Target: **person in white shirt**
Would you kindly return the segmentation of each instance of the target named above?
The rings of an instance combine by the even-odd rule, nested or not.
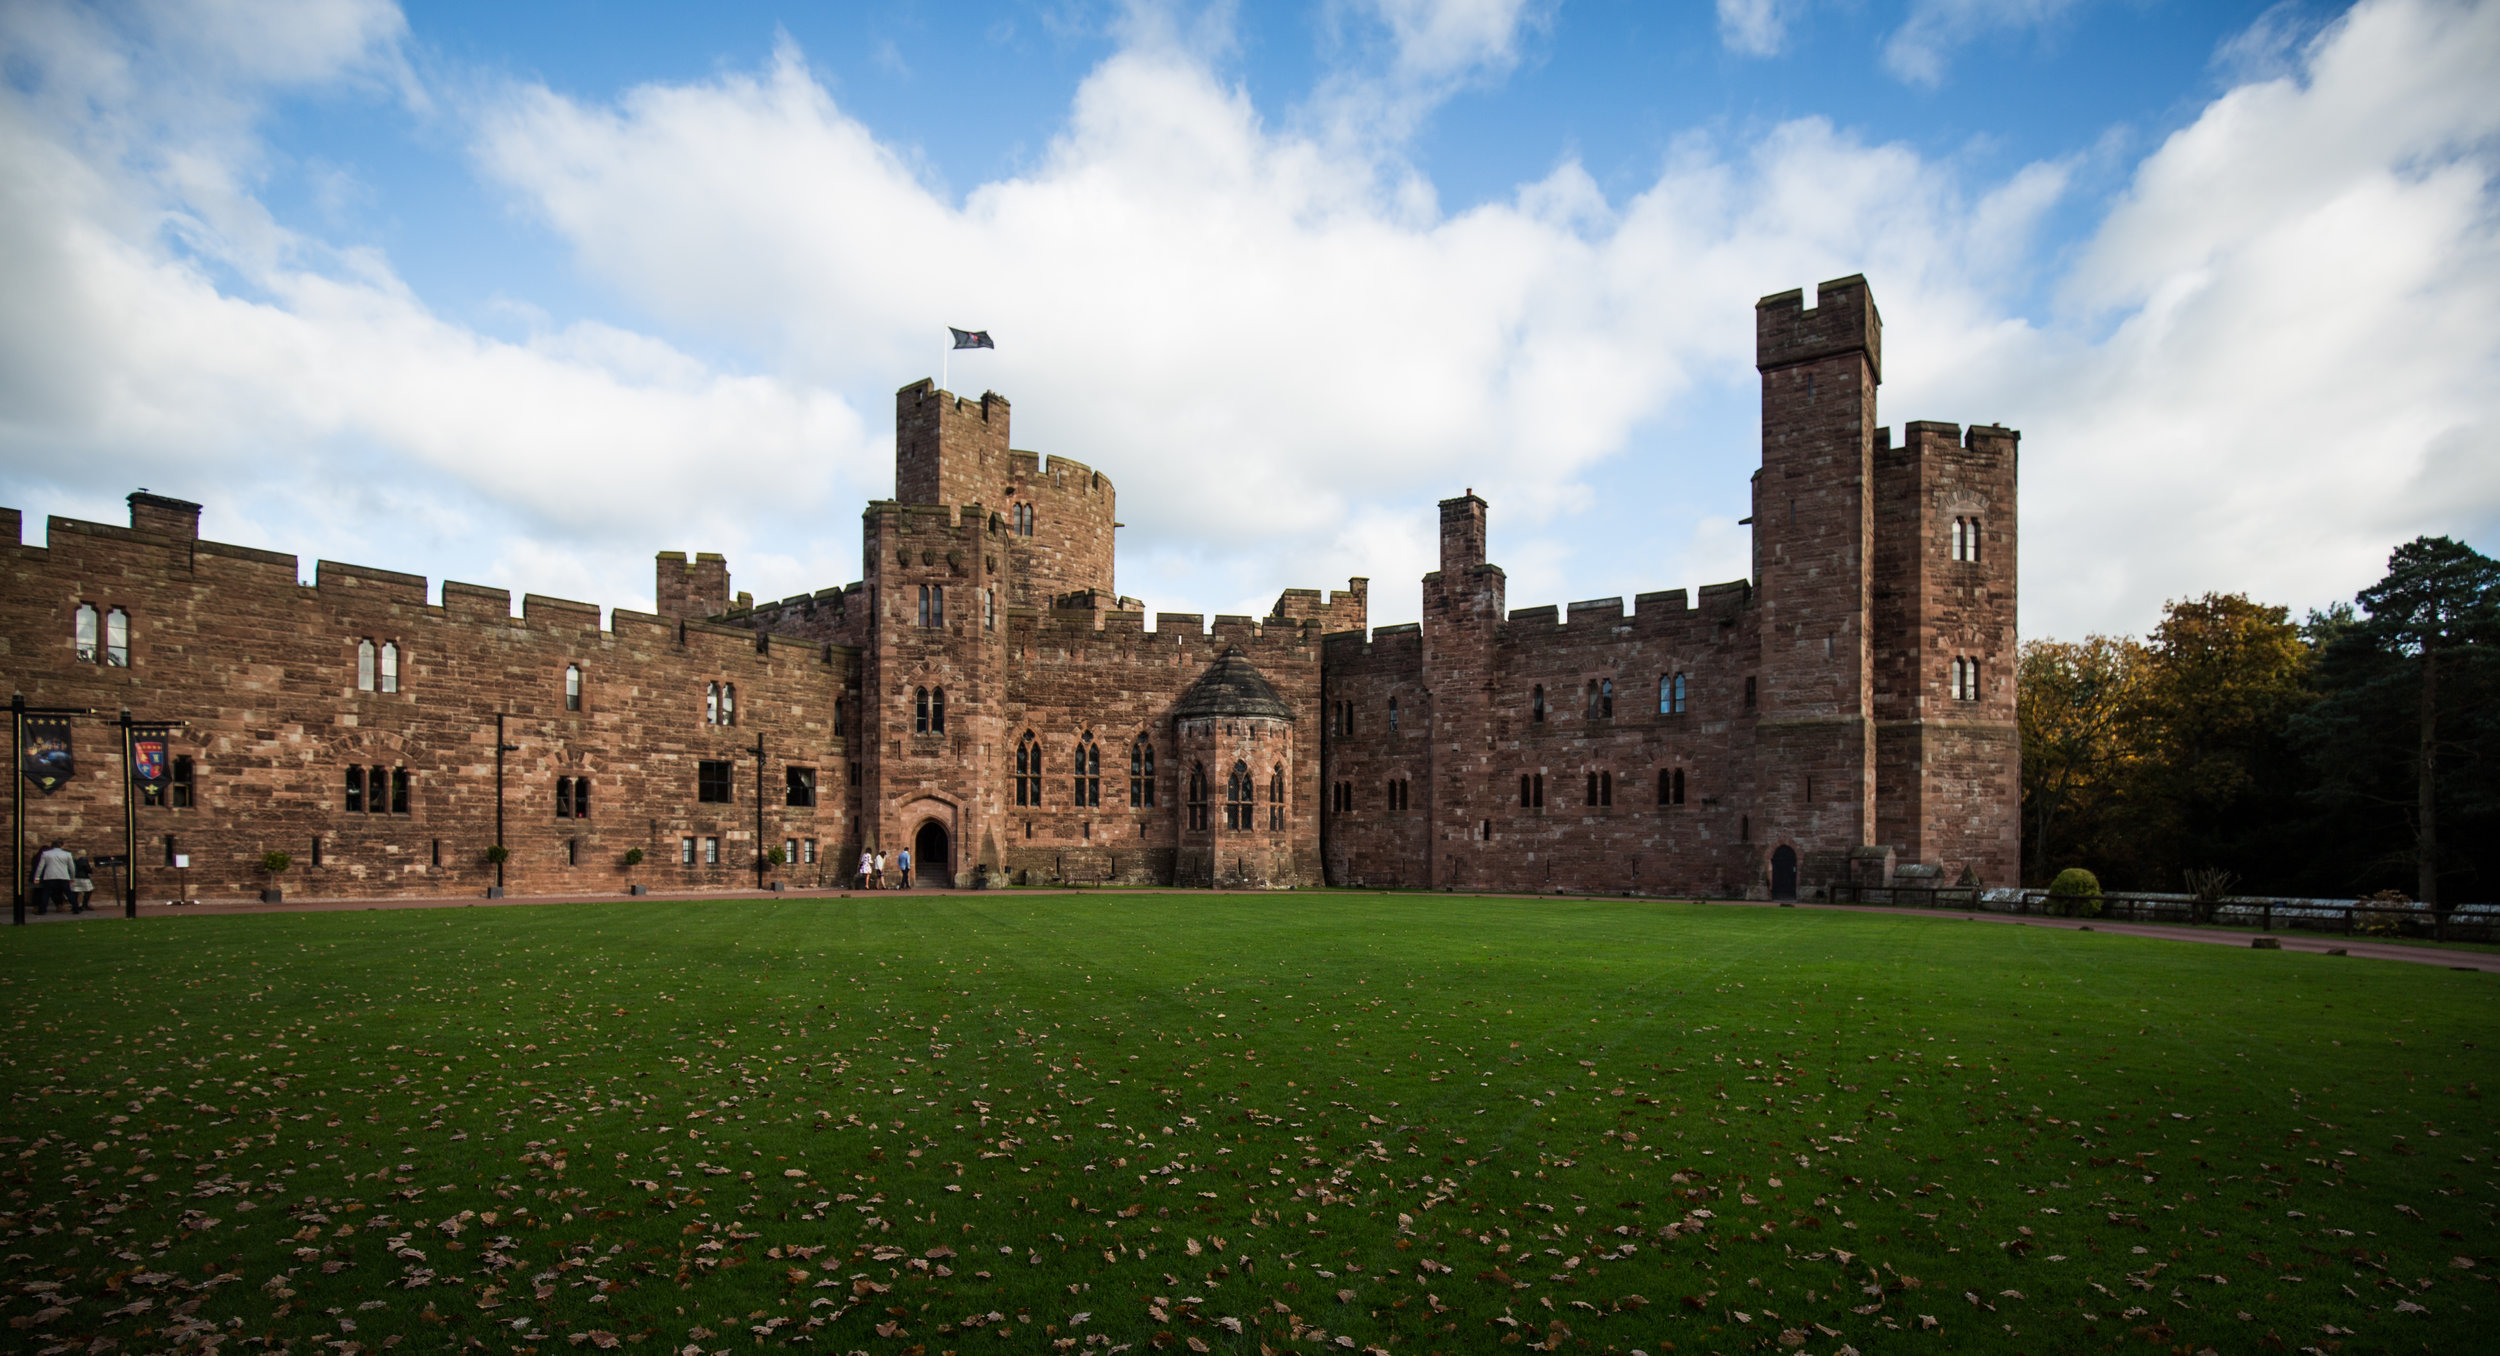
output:
[[[37,856],[34,863],[34,874],[37,891],[36,900],[38,914],[48,913],[51,906],[56,903],[66,909],[71,905],[73,884],[76,874],[76,860],[59,839],[54,839]]]
[[[872,888],[885,889],[885,877],[887,862],[885,853],[880,851],[875,854],[875,884]]]

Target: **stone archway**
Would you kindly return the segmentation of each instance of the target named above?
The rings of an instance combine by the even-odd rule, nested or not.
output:
[[[942,822],[934,818],[924,821],[915,834],[912,845],[915,881],[924,884],[941,884],[950,887],[955,883],[949,832]]]
[[[1771,897],[1776,900],[1794,900],[1798,893],[1798,855],[1793,847],[1782,843],[1773,853],[1771,859]]]

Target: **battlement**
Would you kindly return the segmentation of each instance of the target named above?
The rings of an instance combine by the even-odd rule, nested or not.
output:
[[[376,599],[419,607],[427,606],[426,591],[427,579],[423,576],[326,560],[316,562],[314,588],[325,593],[354,591]]]
[[[1269,623],[1317,623],[1325,632],[1360,631],[1367,626],[1368,577],[1349,577],[1348,585],[1323,601],[1321,589],[1289,588],[1281,593],[1268,618]]]
[[[685,552],[663,551],[655,555],[655,596],[658,613],[675,618],[704,618],[728,611],[732,602],[730,574],[723,554],[698,551],[690,561]]]
[[[1757,303],[1757,369],[1764,371],[1862,351],[1876,380],[1881,381],[1881,321],[1864,276],[1855,274],[1818,285],[1815,307],[1806,308],[1801,288],[1766,296]]]

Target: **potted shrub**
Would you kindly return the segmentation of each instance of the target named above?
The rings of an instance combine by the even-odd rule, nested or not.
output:
[[[786,864],[786,854],[783,847],[776,845],[765,850],[761,857],[768,868],[778,868]],[[783,882],[775,881],[768,887],[777,891],[784,889]]]
[[[645,860],[645,852],[639,847],[627,849],[622,858],[623,864],[629,874]],[[642,895],[647,893],[647,887],[639,883],[629,883],[629,894]]]
[[[2087,869],[2078,867],[2062,870],[2051,884],[2048,894],[2050,903],[2058,914],[2069,917],[2097,917],[2102,910],[2101,889],[2095,875]]]
[[[260,863],[262,869],[270,878],[271,883],[261,892],[261,899],[263,903],[274,904],[282,902],[282,891],[277,882],[277,878],[292,865],[292,858],[288,853],[276,850],[265,851]]]
[[[510,857],[509,849],[501,844],[495,844],[485,850],[484,859],[488,865],[500,868]],[[499,884],[488,886],[487,897],[491,899],[504,897],[503,887]]]

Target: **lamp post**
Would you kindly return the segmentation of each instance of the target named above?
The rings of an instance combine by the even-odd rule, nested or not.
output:
[[[495,845],[498,849],[504,849],[505,823],[505,755],[520,750],[518,745],[508,742],[505,735],[506,713],[497,712],[496,740]],[[505,856],[509,855],[507,849],[495,860],[497,897],[502,897],[505,883]]]

